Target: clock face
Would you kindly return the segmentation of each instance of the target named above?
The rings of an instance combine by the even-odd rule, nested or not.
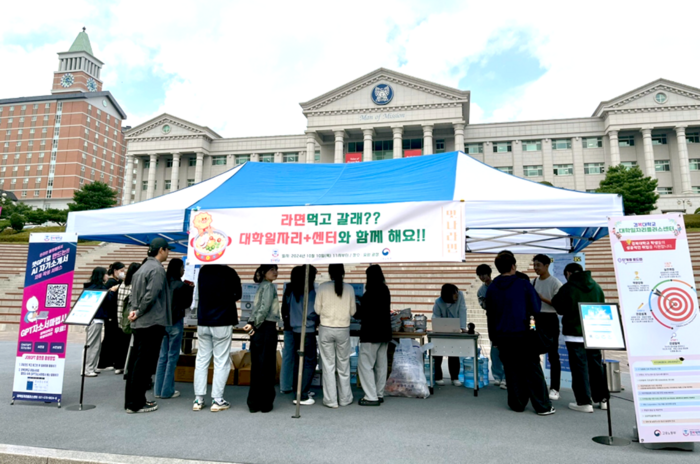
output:
[[[86,85],[88,90],[91,92],[95,92],[97,90],[97,86],[96,82],[93,78],[89,78]]]
[[[66,88],[72,86],[74,82],[74,77],[72,74],[68,73],[63,75],[60,82],[63,87]]]

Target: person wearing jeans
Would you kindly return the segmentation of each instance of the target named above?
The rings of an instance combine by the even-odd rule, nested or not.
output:
[[[600,350],[594,350],[586,349],[584,343],[570,342],[566,342],[572,379],[572,387],[576,401],[577,406],[581,405],[584,406],[585,412],[592,412],[592,403],[601,404],[603,409],[610,395],[602,361],[602,355]],[[591,405],[587,409],[585,405]]]
[[[242,296],[241,280],[235,270],[225,265],[211,264],[202,266],[197,280],[198,322],[198,349],[195,366],[195,376],[194,380],[195,396],[193,411],[200,411],[205,405],[204,398],[207,392],[207,383],[208,369],[213,355],[214,361],[214,372],[212,386],[212,398],[211,413],[230,409],[230,403],[224,399],[224,391],[231,367],[230,351],[233,326],[239,323],[236,303]]]

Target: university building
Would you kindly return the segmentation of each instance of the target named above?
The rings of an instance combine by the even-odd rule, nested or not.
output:
[[[102,90],[101,71],[103,63],[94,56],[88,36],[83,28],[68,51],[59,53],[57,69],[53,74],[51,94],[47,95],[0,99],[0,189],[14,193],[19,200],[33,207],[65,209],[72,200],[74,191],[86,183],[103,181],[118,191],[118,198],[121,203],[126,149],[122,122],[127,117],[110,92]]]
[[[307,163],[334,163],[367,162],[461,150],[498,170],[538,182],[547,181],[557,187],[593,192],[605,176],[605,168],[616,165],[639,166],[646,175],[658,179],[659,211],[693,211],[700,206],[700,89],[661,79],[599,104],[589,117],[535,121],[470,124],[470,93],[381,68],[300,105],[307,120],[307,130],[302,134],[284,136],[225,138],[208,128],[168,114],[163,114],[127,131],[127,169],[125,177],[124,203],[137,202],[192,185],[246,162]]]

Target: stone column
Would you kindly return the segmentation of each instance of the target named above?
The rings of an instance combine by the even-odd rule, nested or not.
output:
[[[402,149],[402,138],[403,126],[392,126],[393,138],[393,159],[403,158]]]
[[[648,127],[643,127],[641,131],[643,135],[644,163],[644,171],[645,175],[650,177],[654,180],[656,178],[653,147],[651,139],[651,133],[652,129]]]
[[[618,166],[621,162],[619,146],[618,135],[618,130],[610,130],[607,134],[609,138],[610,148],[610,166]]]
[[[173,155],[173,161],[171,173],[171,186],[170,191],[173,192],[179,190],[179,173],[180,161],[181,153],[175,152]]]
[[[335,142],[334,163],[339,164],[344,163],[344,130],[336,130],[334,132]]]
[[[122,205],[127,205],[131,203],[131,193],[133,189],[133,184],[132,186],[133,178],[133,162],[134,160],[133,155],[127,154],[126,157],[126,167],[123,196],[122,201]]]
[[[202,181],[203,173],[203,161],[204,153],[200,151],[196,153],[196,157],[195,178],[195,184],[196,184]]]
[[[455,151],[464,151],[464,123],[455,123],[453,124],[455,136]]]
[[[157,154],[153,153],[150,153],[149,167],[148,174],[147,195],[147,199],[151,199],[154,195],[156,174]]]
[[[315,138],[312,132],[307,132],[306,145],[306,163],[315,163]]]
[[[250,155],[250,161],[253,162],[259,162],[259,155],[260,154],[254,153]]]
[[[423,155],[429,155],[433,154],[433,125],[423,125]],[[464,144],[462,141],[462,152]],[[463,138],[463,128],[462,130],[462,140]],[[456,128],[455,131],[456,134]]]
[[[283,160],[283,155],[281,152],[277,152],[275,153],[274,154],[274,162],[277,163],[281,163],[285,160]]]
[[[678,155],[680,171],[682,193],[687,194],[692,193],[689,165],[688,153],[685,129],[686,129],[686,126],[676,126],[675,128],[677,137]]]
[[[551,139],[543,139],[541,143],[542,143],[542,156],[543,176],[544,180],[553,184],[554,184],[553,163],[553,159]]]
[[[372,161],[373,157],[373,129],[363,129],[363,162],[367,162]]]
[[[574,189],[581,191],[586,191],[585,184],[584,170],[583,149],[581,137],[574,137],[571,139],[573,158],[573,163]]]

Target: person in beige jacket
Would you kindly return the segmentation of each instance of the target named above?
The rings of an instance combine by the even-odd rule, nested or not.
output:
[[[343,282],[345,272],[343,264],[333,264],[329,266],[330,281],[320,285],[317,291],[315,309],[320,319],[319,336],[319,344],[322,368],[323,398],[323,404],[331,409],[352,404],[353,398],[350,382],[350,321],[356,310],[354,290],[352,286]]]

